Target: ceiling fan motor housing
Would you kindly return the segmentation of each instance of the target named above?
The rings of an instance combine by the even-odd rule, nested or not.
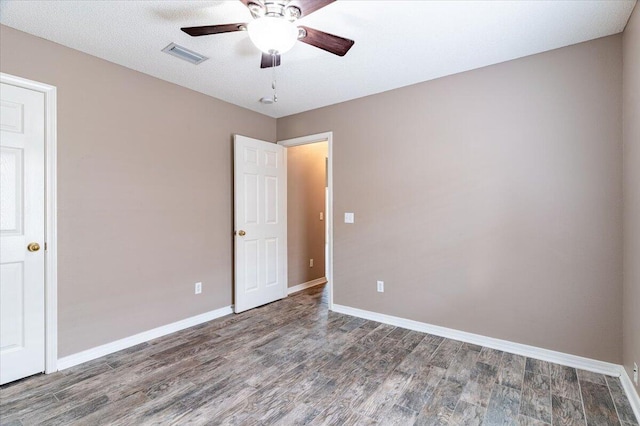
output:
[[[247,5],[254,18],[257,18],[265,16],[284,18],[292,22],[293,22],[301,17],[301,11],[298,7],[286,5],[290,2],[289,1],[264,1],[264,4],[252,2]]]

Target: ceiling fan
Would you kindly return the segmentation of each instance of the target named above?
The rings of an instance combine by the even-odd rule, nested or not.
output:
[[[251,40],[262,52],[261,69],[280,65],[280,55],[291,49],[297,40],[324,50],[339,56],[344,56],[353,45],[355,41],[304,26],[296,26],[296,21],[332,3],[337,0],[240,0],[249,10],[254,19],[248,23],[240,23],[181,28],[181,30],[193,37],[239,31],[247,31]]]

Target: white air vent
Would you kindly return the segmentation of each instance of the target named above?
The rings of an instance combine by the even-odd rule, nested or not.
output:
[[[200,54],[175,44],[176,43],[172,43],[165,47],[162,51],[171,55],[177,57],[193,64],[197,65],[204,61],[208,59],[208,58]]]

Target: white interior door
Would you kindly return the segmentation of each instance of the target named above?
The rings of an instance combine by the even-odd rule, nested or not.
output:
[[[0,336],[0,385],[45,370],[44,253],[40,246],[44,246],[44,94],[27,89],[1,83],[0,90]]]
[[[235,169],[234,174],[235,272],[235,292],[234,311],[238,313],[285,297],[287,293],[287,268],[286,181],[287,177],[285,151],[284,147],[271,143],[236,135],[234,146]]]

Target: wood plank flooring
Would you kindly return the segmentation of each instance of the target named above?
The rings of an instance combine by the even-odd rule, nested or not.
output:
[[[330,312],[326,308],[326,291],[320,286],[299,293],[284,300],[238,315],[229,316],[152,341],[55,374],[35,376],[0,387],[0,425],[166,425],[171,424],[280,425],[546,425],[639,425],[618,379],[465,343]]]

